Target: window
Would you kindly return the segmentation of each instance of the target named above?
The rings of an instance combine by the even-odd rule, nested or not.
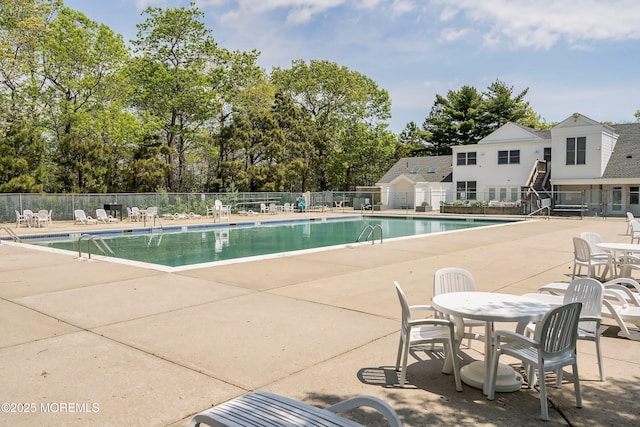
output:
[[[512,164],[519,164],[520,162],[520,150],[512,150],[510,151],[509,152],[509,163]]]
[[[496,188],[492,187],[490,188],[489,189],[489,200],[496,200]]]
[[[634,186],[636,187],[630,187],[629,191],[630,193],[630,204],[639,204],[640,202],[640,187]]]
[[[498,164],[520,164],[520,150],[502,150],[498,152]]]
[[[507,188],[501,188],[499,189],[500,201],[507,201]]]
[[[512,188],[511,189],[511,201],[514,202],[518,201],[519,197],[518,196],[519,192],[518,188],[514,188],[516,187]]]
[[[551,148],[549,147],[545,148],[544,149],[544,160],[548,162],[551,162]]]
[[[456,185],[457,193],[456,198],[460,200],[476,200],[476,181],[458,181]]]
[[[586,162],[586,137],[572,137],[566,139],[566,165],[584,165]]]
[[[457,153],[457,165],[475,165],[476,163],[476,152],[466,152],[462,153]]]

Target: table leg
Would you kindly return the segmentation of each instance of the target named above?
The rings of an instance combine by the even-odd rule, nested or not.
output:
[[[483,394],[488,395],[489,380],[493,364],[494,326],[493,322],[485,322],[485,352],[484,361],[475,361],[461,368],[461,379],[465,384],[478,389],[482,388]],[[500,363],[498,367],[496,382],[496,392],[513,392],[519,390],[521,387],[523,379],[510,365]]]
[[[485,361],[484,365],[485,371],[483,385],[483,394],[488,395],[488,387],[489,379],[491,374],[493,354],[493,347],[494,337],[493,339],[494,326],[493,322],[486,321],[485,324]]]

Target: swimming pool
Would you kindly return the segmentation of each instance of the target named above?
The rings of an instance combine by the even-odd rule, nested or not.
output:
[[[241,223],[230,225],[213,224],[155,229],[120,230],[100,233],[101,237],[114,252],[116,258],[170,267],[180,267],[249,259],[257,257],[354,244],[364,228],[376,227],[375,240],[380,241],[380,233],[377,227],[381,228],[384,240],[473,228],[504,223],[513,221],[442,219],[350,216],[344,217],[287,221],[270,221]],[[77,252],[80,233],[73,233],[62,237],[50,239],[31,239],[24,242],[46,247]],[[82,244],[84,252],[87,245]],[[92,248],[94,254],[99,252]]]

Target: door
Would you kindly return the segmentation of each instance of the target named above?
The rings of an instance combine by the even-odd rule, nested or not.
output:
[[[622,187],[613,187],[611,194],[611,203],[610,207],[612,213],[621,213],[623,209]]]

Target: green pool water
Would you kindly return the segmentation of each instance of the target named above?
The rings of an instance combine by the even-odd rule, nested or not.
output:
[[[274,254],[355,243],[362,230],[371,226],[380,226],[384,240],[395,238],[465,229],[493,225],[500,223],[496,221],[441,219],[399,218],[367,218],[355,217],[351,219],[316,221],[276,222],[265,224],[220,226],[167,229],[160,231],[156,229],[150,233],[136,233],[124,231],[114,235],[102,233],[101,237],[115,253],[115,257],[131,260],[174,267]],[[45,241],[32,241],[28,243],[77,252],[79,234]],[[375,232],[376,241],[380,241],[380,232],[377,228]],[[83,251],[86,251],[86,244],[82,243]],[[95,248],[91,252],[101,254]]]

